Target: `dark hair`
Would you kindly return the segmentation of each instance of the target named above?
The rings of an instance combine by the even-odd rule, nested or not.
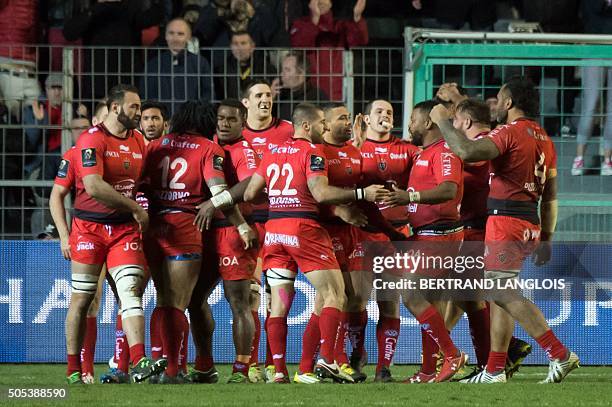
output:
[[[310,122],[317,118],[318,112],[323,110],[319,107],[310,103],[299,103],[294,109],[292,115],[292,122],[294,126],[299,125],[304,121]]]
[[[424,114],[429,115],[429,114],[434,107],[438,104],[439,104],[437,101],[433,100],[427,100],[418,103],[414,105],[413,110],[419,110],[423,112]]]
[[[441,99],[437,96],[436,95],[433,99],[433,100],[440,104],[442,104],[446,106],[447,107],[451,106],[454,103],[451,101],[446,101]],[[456,88],[460,96],[466,96],[469,94],[468,93],[467,89],[460,85],[456,84]]]
[[[283,59],[284,60],[290,57],[295,57],[296,59],[296,68],[297,68],[301,69],[304,73],[308,73],[310,66],[309,68],[309,63],[307,59],[305,57],[305,51],[291,51],[287,53]]]
[[[164,104],[160,102],[151,100],[146,100],[148,101],[143,102],[141,108],[141,112],[143,112],[148,109],[154,108],[155,109],[159,109],[160,112],[164,121],[168,121],[169,117],[168,110],[165,104]]]
[[[243,35],[249,35],[250,38],[253,43],[254,41],[252,37],[248,31],[244,30],[240,30],[238,31],[232,31],[230,34],[230,43],[233,38],[233,37]]]
[[[521,110],[527,117],[534,118],[539,114],[539,94],[533,83],[529,78],[518,76],[514,76],[505,83],[502,88],[508,92],[508,96],[512,99],[512,107]]]
[[[117,103],[122,104],[126,93],[130,92],[139,95],[139,90],[135,86],[123,84],[118,84],[109,90],[106,100],[106,104],[110,112],[113,103]]]
[[[229,98],[223,100],[219,103],[218,107],[225,106],[235,108],[239,111],[239,114],[244,122],[247,118],[248,111],[247,109],[240,101],[236,99]]]
[[[107,107],[107,103],[106,100],[102,100],[98,102],[97,102],[94,109],[92,117],[97,116],[101,110],[105,107]]]
[[[188,101],[182,104],[174,114],[171,120],[171,132],[177,134],[196,133],[211,140],[216,130],[216,113],[212,105],[204,101],[196,100],[194,101]]]
[[[376,101],[383,101],[388,103],[391,104],[391,102],[385,99],[376,99],[369,101],[366,105],[363,114],[366,115],[370,115],[371,111],[372,111],[373,105]]]
[[[457,112],[461,112],[466,114],[470,117],[473,122],[489,125],[491,120],[490,115],[490,110],[486,103],[482,101],[477,99],[469,98],[461,101],[455,108]]]
[[[250,95],[251,88],[259,84],[267,85],[267,86],[271,88],[271,86],[270,82],[262,78],[257,78],[253,79],[249,80],[251,81],[246,82],[242,89],[242,93],[240,97],[248,99]]]
[[[326,115],[329,113],[334,109],[342,107],[346,107],[346,105],[342,102],[328,102],[322,106],[322,109],[325,115]]]

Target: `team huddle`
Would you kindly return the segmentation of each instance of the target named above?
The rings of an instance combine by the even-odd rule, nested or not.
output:
[[[365,381],[367,307],[375,277],[367,253],[368,244],[405,241],[466,255],[484,256],[484,268],[471,271],[489,280],[517,280],[524,260],[531,255],[538,266],[551,258],[551,242],[556,223],[556,153],[551,139],[534,120],[539,96],[530,81],[513,77],[499,91],[494,120],[500,125],[492,129],[490,107],[478,100],[465,97],[457,84],[443,84],[434,99],[414,105],[410,121],[411,142],[393,136],[393,106],[386,100],[374,100],[353,120],[345,104],[331,103],[321,107],[303,102],[294,109],[291,123],[272,117],[273,98],[269,83],[257,79],[246,86],[241,100],[227,99],[215,107],[200,101],[186,101],[169,121],[164,104],[140,101],[137,88],[121,85],[110,90],[105,103],[97,108],[93,127],[81,134],[61,162],[49,202],[65,258],[72,261],[72,295],[66,319],[67,377],[68,383],[93,383],[93,352],[95,348],[97,301],[106,278],[119,304],[114,355],[101,383],[149,382],[162,384],[213,383],[219,380],[212,353],[214,319],[207,300],[220,280],[232,313],[232,335],[236,356],[228,383],[266,382],[315,384],[321,382],[353,383]],[[422,365],[405,383],[425,383],[458,380],[465,383],[506,383],[531,351],[531,345],[512,336],[516,320],[548,354],[550,363],[545,383],[558,383],[579,364],[578,357],[559,341],[547,324],[542,312],[517,289],[490,300],[450,300],[412,291],[393,290],[375,298],[378,308],[376,382],[395,381],[390,370],[400,332],[400,303],[404,305],[421,325]],[[286,363],[288,316],[295,293],[294,283],[299,270],[316,290],[314,309],[303,334],[300,365],[291,378]],[[454,345],[449,333],[465,311],[477,360],[473,372],[458,378],[469,358]],[[151,278],[158,294],[150,323],[151,358],[145,355],[143,291]],[[262,370],[258,353],[262,322],[258,313],[262,290],[266,290],[266,356]],[[63,200],[74,189],[74,219],[68,228]],[[445,277],[445,270],[416,269],[409,278]],[[191,330],[196,350],[194,367],[187,370],[187,342]],[[399,279],[392,271],[382,273],[387,282]]]

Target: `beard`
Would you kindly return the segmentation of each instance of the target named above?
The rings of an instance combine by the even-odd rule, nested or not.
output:
[[[423,142],[423,135],[419,133],[415,132],[412,132],[411,135],[411,143],[414,145],[419,147],[422,146]]]
[[[128,130],[132,130],[138,127],[140,119],[139,115],[133,118],[135,119],[130,119],[124,112],[122,107],[117,117],[117,120]]]
[[[496,115],[495,121],[500,124],[506,124],[507,119],[508,115],[508,111],[506,110],[498,110],[497,109],[495,117]]]

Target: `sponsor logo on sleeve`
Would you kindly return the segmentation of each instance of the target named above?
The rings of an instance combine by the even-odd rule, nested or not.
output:
[[[69,168],[70,163],[67,159],[62,159],[59,165],[57,173],[57,177],[60,178],[66,178]]]
[[[222,171],[223,169],[224,158],[220,156],[216,155],[214,155],[213,158],[213,168],[217,170]]]
[[[96,149],[94,148],[87,148],[81,150],[82,159],[82,163],[83,167],[92,167],[97,165],[96,154]]]
[[[310,170],[313,171],[323,171],[325,168],[325,160],[323,157],[315,155],[311,155],[310,166]]]

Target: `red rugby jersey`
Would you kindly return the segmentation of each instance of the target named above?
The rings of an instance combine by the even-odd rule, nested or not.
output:
[[[258,167],[260,162],[259,158],[248,142],[243,137],[228,144],[219,144],[225,152],[224,173],[228,188],[253,175]],[[245,217],[250,215],[254,206],[248,203],[241,203],[239,206],[241,212]],[[219,219],[224,219],[225,217],[221,211],[217,210],[214,216]],[[219,143],[218,139],[214,140]],[[267,210],[267,205],[264,206]]]
[[[537,204],[542,194],[546,179],[551,176],[556,176],[557,158],[553,142],[544,130],[535,122],[529,119],[521,118],[492,131],[489,135],[501,154],[491,161],[491,179],[488,206],[488,214],[514,216],[525,219],[533,223],[539,223]]]
[[[75,145],[68,150],[64,154],[58,168],[54,183],[64,187],[64,188],[71,189],[76,185],[74,183],[76,178],[75,175],[76,153],[77,151]],[[77,180],[82,183],[81,179]]]
[[[252,129],[247,126],[246,125],[242,133],[243,137],[248,141],[259,157],[261,159],[266,151],[283,144],[288,140],[292,138],[294,131],[292,123],[278,118],[273,118],[270,126],[265,129],[257,130]]]
[[[312,195],[307,184],[309,178],[315,176],[327,176],[328,167],[324,152],[321,146],[315,145],[304,139],[292,139],[281,145],[271,150],[264,157],[256,172],[265,179],[268,191],[269,211],[270,218],[298,217],[318,219],[318,204]]]
[[[446,202],[438,204],[432,204],[412,203],[407,206],[410,225],[415,228],[438,223],[455,222],[460,219],[459,213],[463,192],[463,161],[453,153],[443,139],[441,139],[424,148],[417,158],[410,173],[408,191],[420,191],[433,189],[443,182],[454,182],[458,188],[455,198]]]
[[[489,193],[490,161],[480,161],[482,162],[464,163],[463,182],[464,180],[464,192],[461,204],[461,220],[466,223],[473,221],[484,222],[487,216],[487,198]],[[485,136],[489,132],[485,132],[478,135],[475,139],[479,139]]]
[[[388,181],[394,182],[398,188],[406,189],[408,185],[409,174],[416,156],[420,150],[417,147],[392,135],[388,141],[376,141],[367,139],[361,148],[363,184],[366,186],[373,184],[379,184],[383,185]],[[404,207],[391,208],[379,204],[379,208],[387,220],[395,224],[405,224],[407,220],[407,215]]]
[[[153,191],[152,199],[155,203],[154,207],[162,209],[171,209],[195,213],[195,206],[210,198],[210,192],[205,181],[215,178],[225,179],[224,170],[225,153],[222,148],[212,141],[202,136],[190,134],[168,134],[159,139],[153,141],[148,145],[146,169],[145,168],[146,179]]]
[[[119,193],[131,199],[135,199],[136,189],[142,173],[145,151],[143,135],[136,130],[127,131],[127,138],[119,138],[108,131],[102,123],[82,133],[76,144],[76,160],[75,171],[77,179],[81,179],[87,175],[98,174]],[[106,206],[90,197],[86,192],[82,182],[76,182],[76,197],[74,205],[76,217],[86,220],[103,223],[120,223],[133,221],[130,213],[121,212]]]

